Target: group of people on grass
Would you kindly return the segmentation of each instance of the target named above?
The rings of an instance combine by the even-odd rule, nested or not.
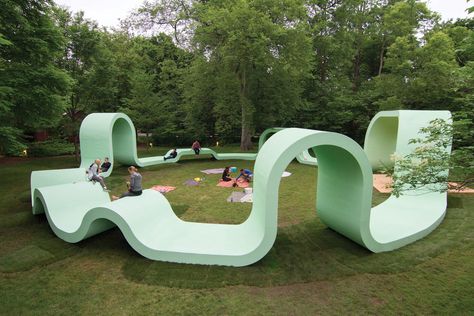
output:
[[[234,182],[233,186],[237,186],[237,181],[242,177],[243,181],[250,182],[253,177],[253,174],[251,170],[247,169],[240,169],[240,173],[238,177],[234,180],[230,177],[231,171],[231,167],[227,166],[224,170],[222,174],[222,181],[228,182],[230,181],[234,181]]]
[[[135,166],[129,166],[128,171],[130,175],[130,181],[126,181],[128,190],[119,197],[114,195],[112,197],[113,200],[117,200],[124,197],[137,196],[142,195],[142,177],[138,170]],[[105,157],[104,161],[101,165],[101,159],[96,159],[93,164],[90,165],[88,171],[88,179],[91,181],[100,183],[104,191],[110,192],[105,184],[104,177],[99,174],[108,171],[112,165],[108,157]],[[193,143],[191,148],[193,149],[196,155],[199,155],[201,148],[200,144],[196,139]],[[172,159],[177,157],[177,150],[175,147],[167,157],[163,157],[165,161],[168,159]]]
[[[124,197],[138,196],[142,194],[142,177],[135,166],[129,166],[128,171],[130,176],[130,180],[126,182],[128,190],[119,197],[114,195],[112,197],[113,200],[117,200]],[[91,164],[88,170],[88,179],[91,181],[100,183],[104,191],[110,192],[105,184],[104,177],[99,174],[108,171],[112,165],[108,157],[105,157],[104,161],[101,165],[101,159],[96,159],[93,164]],[[243,181],[250,182],[253,177],[252,170],[241,168],[240,173],[235,180],[230,177],[232,167],[226,166],[222,174],[222,180],[226,182],[230,181],[234,181],[234,182],[233,186],[237,186],[237,182],[241,177]],[[191,147],[194,151],[196,155],[200,154],[201,147],[200,143],[196,140]],[[177,156],[177,150],[175,147],[168,156],[163,156],[164,160],[176,158]]]

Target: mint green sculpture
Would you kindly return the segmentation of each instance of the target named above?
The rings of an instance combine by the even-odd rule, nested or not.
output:
[[[84,168],[33,172],[31,178],[34,215],[45,212],[50,225],[57,236],[68,242],[78,242],[117,225],[131,246],[143,256],[155,260],[189,263],[241,266],[252,264],[266,255],[273,245],[277,234],[278,202],[278,192],[281,175],[289,163],[299,154],[310,149],[318,156],[317,213],[327,226],[374,252],[390,251],[424,237],[442,221],[446,207],[446,194],[432,193],[421,196],[392,197],[375,208],[371,208],[372,188],[372,165],[377,165],[378,161],[387,161],[392,149],[399,154],[405,154],[413,149],[408,144],[408,139],[417,136],[418,129],[434,118],[451,119],[448,111],[395,111],[379,113],[372,121],[367,132],[366,143],[367,154],[356,142],[346,136],[336,133],[295,128],[284,129],[277,132],[262,145],[256,159],[254,170],[253,206],[250,216],[244,223],[237,225],[184,222],[176,216],[164,195],[152,190],[147,190],[139,197],[125,198],[112,202],[101,187],[85,180]],[[91,114],[83,122],[80,133],[83,167],[97,157],[108,156],[111,161],[144,166],[164,162],[158,158],[137,159],[134,128],[129,118],[122,114],[104,114]],[[250,154],[220,154],[208,151],[218,159],[252,159]],[[383,125],[388,121],[397,126],[396,130],[389,128],[385,131]],[[394,147],[377,145],[383,139]]]
[[[308,150],[306,149],[297,155],[296,158],[299,163],[304,164],[310,165],[317,166],[317,160],[315,157],[311,156]],[[259,140],[258,148],[260,149],[266,141],[271,135],[276,133],[286,128],[279,127],[275,127],[273,128],[269,128],[267,129],[260,135]]]
[[[81,124],[80,133],[81,157],[81,168],[87,168],[97,158],[109,157],[111,162],[116,162],[127,165],[133,165],[143,167],[159,164],[172,163],[177,162],[183,155],[195,155],[194,151],[190,148],[186,149],[178,149],[176,158],[164,161],[163,156],[159,156],[144,158],[137,158],[136,134],[134,126],[129,117],[121,113],[94,113],[86,117]],[[255,160],[256,154],[252,153],[230,153],[220,154],[208,148],[202,148],[200,155],[210,154],[218,160],[229,159]],[[112,168],[104,175],[107,176],[112,172]]]

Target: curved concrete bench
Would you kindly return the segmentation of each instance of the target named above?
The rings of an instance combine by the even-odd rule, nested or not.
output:
[[[446,208],[446,194],[432,193],[421,196],[392,197],[375,208],[371,208],[372,196],[372,163],[375,156],[371,151],[378,146],[371,144],[371,138],[378,120],[387,117],[397,120],[397,133],[389,133],[395,140],[395,150],[405,153],[411,150],[405,140],[415,136],[419,128],[426,125],[433,118],[449,118],[449,112],[429,112],[397,111],[381,113],[372,120],[366,141],[369,155],[353,140],[341,134],[295,128],[282,129],[267,140],[260,149],[254,166],[253,206],[250,216],[244,223],[237,225],[198,223],[184,222],[175,216],[168,201],[160,193],[145,189],[143,196],[126,198],[113,202],[108,201],[108,197],[99,186],[88,182],[57,184],[35,188],[33,195],[34,213],[45,212],[53,231],[61,238],[70,242],[76,242],[117,225],[133,248],[147,258],[175,262],[240,266],[252,264],[266,255],[273,245],[277,234],[278,202],[278,193],[281,175],[289,163],[300,153],[311,148],[318,156],[317,212],[323,222],[332,229],[374,252],[393,250],[425,236],[441,222]],[[101,144],[121,160],[136,159],[136,150],[130,150],[128,132],[123,132],[124,139],[112,136],[112,144]],[[92,140],[91,146],[99,146],[101,141]],[[388,150],[376,157],[384,157]],[[75,175],[68,175],[69,182]]]
[[[447,193],[439,193],[423,189],[418,189],[405,192],[401,197],[391,196],[385,201],[372,209],[370,221],[370,231],[376,243],[375,252],[392,250],[399,247],[393,247],[394,244],[404,245],[424,237],[437,227],[442,221],[446,213],[447,201]],[[401,110],[399,111],[386,111],[380,112],[371,120],[365,137],[364,150],[373,169],[378,169],[382,166],[393,166],[396,172],[400,172],[391,157],[394,154],[401,157],[413,152],[417,144],[409,144],[410,139],[424,136],[419,134],[420,128],[428,126],[431,121],[438,118],[451,122],[451,113],[447,111],[427,111]],[[450,153],[451,146],[445,149]],[[449,170],[443,171],[447,175]]]
[[[362,165],[365,173],[349,181],[343,177],[332,175],[320,176],[318,191],[329,192],[353,182],[353,186],[367,192],[365,197],[358,191],[351,194],[353,201],[338,199],[338,203],[330,203],[331,209],[327,209],[325,199],[319,197],[318,202],[329,215],[334,210],[342,210],[353,215],[346,223],[352,226],[358,226],[354,218],[365,214],[359,210],[354,212],[354,204],[361,208],[364,201],[370,209],[372,187],[370,167],[361,147],[351,139],[343,135],[332,133],[290,128],[279,132],[269,139],[261,149],[255,164],[253,207],[249,218],[241,225],[231,225],[184,222],[175,216],[167,200],[160,193],[146,190],[142,196],[126,198],[111,203],[98,184],[83,182],[42,187],[34,190],[35,213],[45,212],[53,231],[61,238],[69,242],[76,242],[117,225],[133,248],[146,257],[157,260],[192,263],[243,266],[260,260],[271,248],[275,240],[277,231],[278,189],[282,173],[297,154],[306,148],[314,147],[321,161],[335,163],[334,155],[341,157],[343,164],[337,168],[328,168],[328,172],[346,173],[355,168],[360,170]],[[348,236],[362,241],[360,233]]]
[[[122,113],[91,113],[82,121],[80,129],[81,163],[80,168],[38,171],[32,171],[30,182],[32,197],[35,189],[39,187],[82,181],[87,181],[85,174],[91,163],[98,158],[108,157],[112,165],[107,172],[101,173],[102,177],[108,177],[112,172],[115,163],[145,167],[154,165],[175,163],[185,156],[195,156],[195,152],[190,148],[183,148],[177,149],[177,158],[164,160],[164,156],[169,156],[171,149],[163,156],[157,156],[141,158],[137,157],[136,132],[133,123],[128,116]],[[256,160],[257,153],[218,153],[208,148],[202,148],[199,155],[209,155],[218,160]],[[310,155],[307,150],[296,157],[299,162],[311,165],[317,165],[316,159]],[[285,128],[269,128],[263,132],[259,140],[259,149],[270,135]],[[34,207],[34,198],[30,199]]]
[[[133,123],[128,116],[122,113],[94,113],[89,115],[83,120],[80,130],[81,160],[81,168],[87,168],[98,157],[108,157],[112,163],[112,167],[103,176],[107,176],[112,172],[114,163],[115,162],[127,165],[133,165],[141,167],[177,162],[182,156],[194,156],[195,154],[191,148],[178,149],[176,158],[164,161],[163,156],[158,156],[143,158],[137,158],[136,132]],[[201,155],[209,154],[218,160],[232,159],[247,160],[255,160],[256,153],[218,153],[211,149],[207,148],[202,148]],[[169,152],[165,155],[169,155],[170,151]]]

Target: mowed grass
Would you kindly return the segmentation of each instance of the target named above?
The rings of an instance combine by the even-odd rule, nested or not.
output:
[[[130,247],[117,228],[75,244],[66,243],[53,234],[44,215],[31,216],[29,177],[32,170],[54,169],[78,166],[72,157],[56,157],[1,164],[0,169],[2,198],[0,204],[0,314],[216,314],[422,314],[471,314],[474,310],[474,196],[450,195],[448,199],[448,211],[445,219],[438,229],[422,240],[393,252],[374,254],[327,228],[318,218],[315,209],[317,168],[292,162],[287,169],[293,175],[281,180],[279,196],[279,228],[276,242],[271,251],[260,261],[248,267],[238,268],[177,264],[151,261],[140,256]],[[141,169],[145,189],[156,184],[177,186],[176,190],[166,194],[177,215],[187,221],[222,223],[241,223],[248,217],[251,207],[249,203],[227,203],[226,199],[234,189],[216,187],[219,175],[203,175],[200,170],[228,165],[253,168],[253,161],[213,161],[204,156],[198,159],[191,157],[176,164]],[[106,180],[114,195],[124,191],[127,178],[126,166],[121,166]],[[195,177],[206,177],[199,187],[187,187],[182,183]],[[141,156],[162,154],[166,148],[140,152]],[[373,205],[382,202],[387,196],[374,192]],[[224,152],[239,150],[232,147],[219,149]]]

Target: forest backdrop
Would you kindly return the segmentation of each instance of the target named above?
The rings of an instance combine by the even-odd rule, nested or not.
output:
[[[114,29],[102,28],[79,12],[74,14],[49,0],[4,0],[0,12],[0,153],[19,156],[25,148],[34,148],[31,136],[46,129],[53,143],[75,142],[78,149],[78,131],[82,119],[90,112],[124,112],[130,116],[139,131],[153,134],[151,140],[157,145],[189,145],[195,138],[206,144],[239,142],[243,151],[252,147],[252,137],[273,126],[292,126],[333,131],[345,134],[361,143],[370,120],[376,112],[383,110],[412,109],[448,110],[471,127],[474,116],[474,18],[442,22],[439,15],[429,10],[420,0],[149,0]],[[457,140],[456,146],[473,147],[472,128]]]

